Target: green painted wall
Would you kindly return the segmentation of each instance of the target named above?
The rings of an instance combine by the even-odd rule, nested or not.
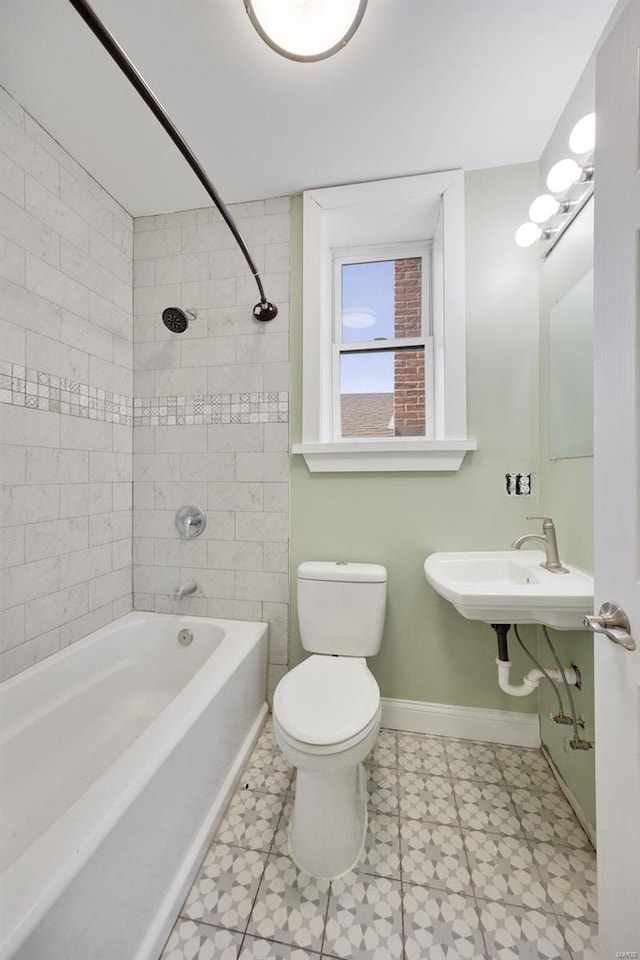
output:
[[[593,570],[593,459],[588,457],[550,461],[548,457],[549,410],[548,397],[549,315],[551,309],[593,265],[593,201],[589,201],[540,268],[540,496],[541,512],[553,518],[556,525],[560,557],[587,570]],[[595,786],[595,750],[587,752],[568,750],[567,743],[573,728],[552,723],[548,715],[557,711],[557,701],[549,685],[545,683],[539,687],[538,698],[542,740],[565,781],[575,796],[587,820],[595,827],[596,819]],[[579,665],[582,678],[582,691],[573,690],[576,712],[587,722],[581,737],[594,741],[593,636],[586,631],[548,631],[562,663]],[[591,60],[559,120],[540,161],[540,193],[543,189],[548,168],[567,154],[568,137],[575,122],[595,107],[595,68]],[[543,664],[552,664],[552,658],[540,631],[538,652]]]
[[[385,563],[389,572],[388,609],[381,653],[369,662],[385,697],[529,712],[536,712],[535,700],[508,697],[497,686],[495,636],[489,626],[465,620],[426,583],[421,566],[426,555],[437,550],[504,549],[518,535],[531,528],[525,514],[538,511],[537,500],[506,498],[503,475],[512,470],[536,472],[538,444],[538,263],[535,247],[524,251],[513,243],[513,234],[538,186],[537,163],[471,172],[465,175],[466,207],[467,397],[469,435],[479,441],[478,451],[468,454],[459,473],[310,474],[302,456],[292,457],[291,498],[292,618],[290,663],[294,665],[304,657],[297,625],[295,573],[298,563],[308,559],[351,560]],[[298,197],[293,206],[292,259],[292,441],[301,440],[301,203]],[[515,682],[529,668],[512,645]],[[524,636],[535,642],[535,628],[524,628]]]

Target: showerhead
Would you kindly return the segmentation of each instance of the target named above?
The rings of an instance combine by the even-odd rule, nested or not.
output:
[[[179,334],[185,332],[189,324],[190,320],[194,320],[196,316],[195,312],[190,310],[184,311],[177,307],[168,307],[163,310],[162,315],[162,319],[164,324],[171,332]]]

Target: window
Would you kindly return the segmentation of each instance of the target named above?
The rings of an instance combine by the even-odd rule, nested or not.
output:
[[[466,398],[464,368],[464,238],[463,179],[461,171],[309,191],[303,197],[303,442],[293,446],[293,452],[303,454],[311,471],[412,470],[458,470],[466,451],[476,444],[466,438]]]
[[[339,251],[333,257],[334,315],[333,373],[335,393],[333,407],[335,439],[430,435],[432,422],[431,400],[427,401],[426,383],[432,384],[429,283],[430,251],[426,245],[399,245],[394,248],[362,248],[347,252]]]

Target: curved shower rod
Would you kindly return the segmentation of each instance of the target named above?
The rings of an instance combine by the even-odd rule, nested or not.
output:
[[[126,76],[168,134],[207,192],[236,240],[256,281],[261,301],[252,309],[254,318],[261,321],[268,321],[274,319],[278,312],[277,306],[267,300],[258,270],[245,241],[227,207],[191,149],[166,113],[158,100],[132,62],[114,37],[101,21],[87,0],[68,0]]]

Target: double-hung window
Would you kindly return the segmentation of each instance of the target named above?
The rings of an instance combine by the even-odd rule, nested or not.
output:
[[[333,281],[334,297],[332,357],[333,439],[358,438],[433,437],[433,360],[430,301],[430,243],[401,243],[389,246],[364,247],[333,252]]]
[[[292,453],[304,455],[310,471],[458,470],[466,452],[477,445],[466,437],[465,328],[464,315],[464,179],[462,171],[453,171],[307,191],[303,195],[303,298],[302,443],[293,443]]]

